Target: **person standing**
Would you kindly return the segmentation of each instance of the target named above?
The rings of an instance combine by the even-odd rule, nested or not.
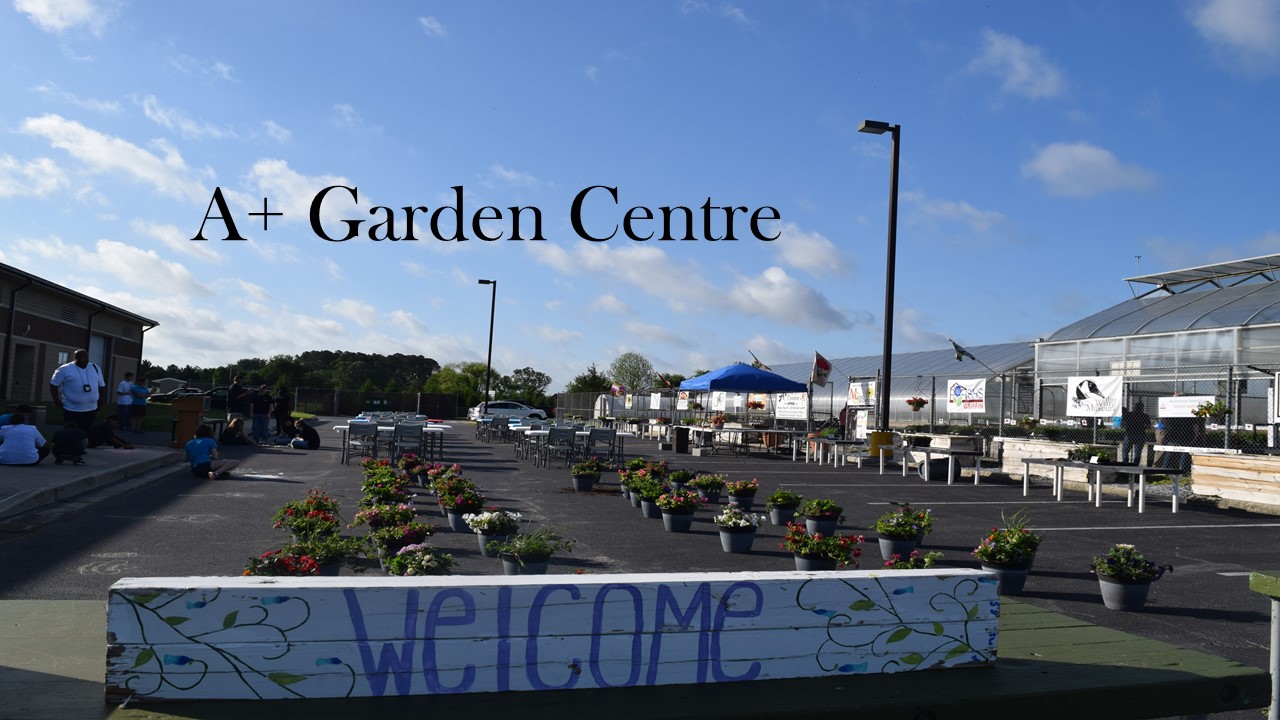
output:
[[[54,404],[63,410],[65,420],[73,421],[87,435],[92,426],[99,405],[105,397],[106,383],[98,366],[94,363],[90,363],[87,351],[82,349],[74,352],[73,361],[57,367],[50,381],[50,389]]]
[[[1121,461],[1126,464],[1144,465],[1143,451],[1147,438],[1147,433],[1151,423],[1150,416],[1145,412],[1143,402],[1137,401],[1131,410],[1127,409],[1122,410],[1121,419],[1121,427],[1123,434],[1121,446]]]
[[[291,415],[293,407],[292,399],[287,387],[281,385],[278,389],[274,402],[274,409],[273,413],[276,421],[276,432],[277,436],[285,436],[289,434],[288,427],[291,422]]]
[[[267,385],[262,383],[249,401],[252,414],[251,436],[255,443],[262,445],[270,444],[270,422],[273,405],[273,399]]]
[[[147,377],[140,377],[132,387],[132,403],[130,407],[131,415],[131,428],[133,432],[139,434],[143,432],[142,428],[147,410],[147,405],[150,393]]]
[[[240,376],[235,376],[231,385],[228,390],[227,401],[227,419],[228,423],[235,419],[244,417],[246,398],[252,393],[243,387],[243,378]]]
[[[131,405],[133,401],[133,382],[134,374],[130,372],[126,372],[116,389],[116,393],[117,417],[122,428],[128,428],[131,424]]]

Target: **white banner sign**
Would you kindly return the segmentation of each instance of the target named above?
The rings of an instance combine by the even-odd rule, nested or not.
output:
[[[808,420],[809,395],[805,391],[795,393],[783,393],[775,395],[775,417],[779,419]]]
[[[1082,376],[1068,378],[1067,387],[1067,402],[1066,415],[1078,417],[1115,417],[1121,414],[1123,395],[1123,376]]]
[[[711,393],[710,406],[710,410],[724,412],[727,408],[726,403],[727,393],[723,391],[714,391]]]
[[[662,407],[662,393],[650,393],[650,404],[649,409],[654,410],[660,410]]]
[[[1172,396],[1158,398],[1158,417],[1177,417],[1186,418],[1195,417],[1192,410],[1207,402],[1211,403],[1215,401],[1215,396]]]
[[[676,408],[680,410],[687,410],[689,401],[691,395],[689,391],[678,391]]]
[[[948,413],[982,413],[986,412],[985,399],[986,379],[971,379],[969,380],[948,380],[946,400]]]
[[[851,382],[849,385],[849,405],[866,407],[875,405],[876,391],[876,383],[873,381],[866,381],[862,382]]]

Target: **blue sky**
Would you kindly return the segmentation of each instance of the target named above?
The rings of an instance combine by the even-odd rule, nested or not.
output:
[[[316,349],[424,354],[442,363],[485,360],[491,291],[476,279],[498,279],[493,366],[504,374],[527,365],[552,375],[554,392],[593,362],[603,369],[622,352],[640,352],[659,370],[687,374],[756,356],[768,364],[881,352],[890,137],[857,133],[861,119],[902,125],[895,350],[944,348],[947,335],[966,345],[1031,340],[1130,296],[1125,276],[1280,252],[1275,205],[1280,89],[1280,4],[1263,0],[1171,2],[666,2],[225,2],[210,4],[84,0],[12,0],[1,11],[0,260],[160,321],[146,336],[146,357],[156,363],[209,365]],[[359,202],[325,202],[322,225],[335,236],[348,218],[372,226],[371,207],[449,206],[462,185],[467,223],[480,206],[539,208],[544,240],[440,242],[419,221],[417,242],[325,241],[308,224],[309,205],[331,184],[358,188]],[[617,204],[599,190],[589,194],[581,219],[591,235],[613,227],[631,207],[770,206],[782,217],[763,226],[766,243],[735,222],[736,241],[588,241],[575,232],[569,212],[575,195],[593,185],[617,187]],[[221,188],[244,242],[225,241],[217,220],[193,243],[215,188]],[[278,216],[262,231],[263,198]],[[510,223],[489,220],[486,233],[511,232]]]

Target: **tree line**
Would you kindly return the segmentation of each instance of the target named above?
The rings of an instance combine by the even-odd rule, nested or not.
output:
[[[393,354],[385,355],[345,351],[317,350],[295,355],[275,355],[268,359],[246,358],[227,365],[208,368],[172,364],[161,367],[143,359],[139,374],[152,380],[167,377],[182,379],[192,386],[208,388],[229,385],[233,377],[243,376],[250,385],[321,388],[368,392],[396,392],[458,395],[466,405],[478,404],[483,398],[486,382],[486,364],[478,362],[455,362],[442,366],[434,359],[420,355]],[[627,352],[613,361],[606,372],[601,372],[594,363],[570,381],[563,392],[610,392],[616,384],[630,392],[644,392],[678,387],[686,375],[656,372],[648,359],[638,353]],[[546,393],[552,381],[551,376],[527,366],[506,374],[493,370],[489,383],[494,399],[511,399],[536,407],[545,407],[555,403]],[[697,369],[695,376],[707,371]]]

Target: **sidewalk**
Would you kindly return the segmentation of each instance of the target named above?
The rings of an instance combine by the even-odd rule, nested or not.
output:
[[[169,447],[168,432],[146,432],[139,434],[127,432],[120,434],[121,439],[134,445],[134,449],[94,448],[86,452],[84,465],[56,464],[51,456],[35,466],[0,466],[0,519],[64,502],[84,493],[147,473],[158,468],[177,465],[182,459],[181,451]]]

